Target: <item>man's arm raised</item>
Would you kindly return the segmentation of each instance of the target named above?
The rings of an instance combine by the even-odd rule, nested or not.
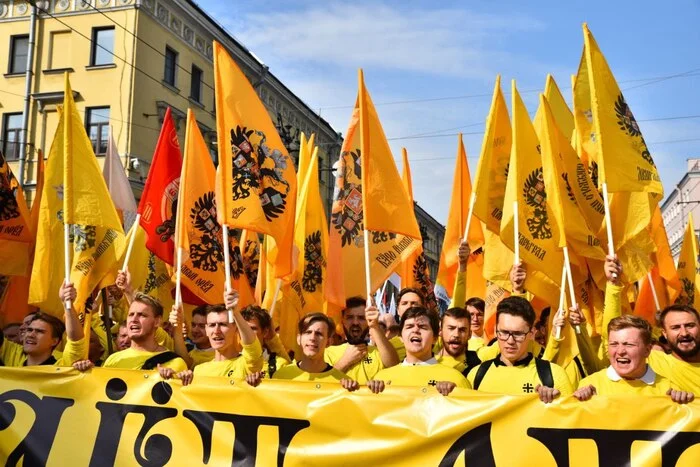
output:
[[[386,369],[396,365],[400,362],[396,351],[384,334],[379,326],[379,312],[376,306],[368,306],[365,311],[365,316],[369,329],[371,339],[378,349],[382,363]]]

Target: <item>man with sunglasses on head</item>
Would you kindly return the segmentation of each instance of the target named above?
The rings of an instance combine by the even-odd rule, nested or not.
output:
[[[531,304],[523,297],[511,296],[501,301],[497,307],[496,335],[500,352],[494,359],[485,361],[470,371],[468,377],[473,389],[488,392],[515,395],[523,395],[537,393],[541,401],[548,404],[560,395],[567,396],[573,394],[573,389],[564,369],[555,364],[536,357],[528,351],[528,345],[534,338],[534,327],[536,316]]]

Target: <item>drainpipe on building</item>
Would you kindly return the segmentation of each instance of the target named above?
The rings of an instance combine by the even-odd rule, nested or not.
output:
[[[29,122],[29,115],[31,99],[31,95],[33,76],[34,52],[35,36],[37,13],[37,6],[32,6],[32,10],[30,18],[30,29],[28,43],[28,53],[25,74],[25,86],[24,105],[22,117],[22,128],[20,133],[19,148],[19,184],[24,189],[27,139]]]

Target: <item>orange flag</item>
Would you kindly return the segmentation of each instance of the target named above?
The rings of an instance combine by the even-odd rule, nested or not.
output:
[[[440,261],[436,283],[436,288],[442,291],[451,298],[454,290],[458,266],[457,250],[464,237],[472,192],[471,180],[465,147],[460,133],[458,139],[458,146],[451,199],[446,229],[441,251]],[[486,291],[486,282],[483,276],[483,257],[481,248],[484,244],[484,237],[479,220],[472,214],[467,240],[472,253],[469,258],[467,268],[467,298],[475,296],[484,298]]]
[[[338,311],[345,306],[346,298],[354,296],[366,297],[364,247],[363,229],[364,231],[363,188],[362,179],[364,175],[361,162],[360,113],[358,100],[355,106],[337,164],[333,206],[332,205],[329,240],[328,269],[326,294],[330,308]],[[372,291],[380,288],[384,282],[395,271],[401,259],[409,257],[420,244],[420,240],[384,231],[370,231],[370,270]],[[399,214],[408,217],[404,212]]]
[[[29,275],[31,271],[30,253],[36,232],[31,229],[29,212],[22,188],[13,174],[2,153],[0,153],[0,274],[24,276]]]
[[[294,166],[264,105],[246,77],[220,43],[214,41],[214,65],[218,146],[219,150],[218,185],[221,191],[217,192],[218,218],[220,224],[267,234],[274,237],[277,247],[275,274],[278,278],[289,275],[293,269],[292,258],[297,184]]]
[[[401,262],[398,272],[401,277],[401,287],[408,287],[420,289],[426,299],[426,306],[430,309],[437,310],[437,303],[432,282],[430,278],[428,266],[423,250],[422,244],[406,259]],[[413,202],[413,196],[411,172],[406,149],[402,148],[403,167],[402,176],[403,185],[412,204]],[[413,210],[410,215],[416,216]]]

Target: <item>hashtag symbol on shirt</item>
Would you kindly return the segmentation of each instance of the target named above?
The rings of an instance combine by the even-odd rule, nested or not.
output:
[[[534,392],[534,387],[531,383],[527,383],[522,386],[523,392],[530,393]]]

